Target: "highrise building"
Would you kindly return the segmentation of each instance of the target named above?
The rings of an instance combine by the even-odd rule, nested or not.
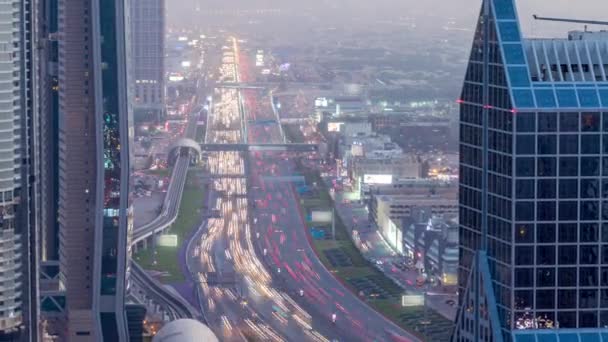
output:
[[[59,162],[60,281],[66,292],[67,341],[128,341],[125,295],[128,289],[130,238],[132,230],[132,211],[130,193],[130,169],[131,142],[133,134],[131,111],[128,101],[129,90],[127,66],[129,47],[128,2],[123,0],[100,1],[59,0]]]
[[[460,100],[460,256],[459,279],[460,306],[453,341],[600,341],[608,323],[608,167],[608,35],[604,32],[570,32],[562,38],[538,39],[523,39],[514,0],[485,0],[479,18]]]
[[[0,211],[0,340],[33,341],[38,340],[38,280],[37,275],[39,218],[38,211],[40,195],[37,177],[39,173],[39,116],[36,98],[38,84],[37,79],[37,2],[28,0],[13,0],[0,3],[0,23],[4,28],[0,37]]]
[[[159,120],[164,113],[165,107],[165,79],[164,56],[165,50],[164,46],[165,38],[165,0],[131,0],[131,18],[133,57],[133,82],[134,90],[133,95],[134,115],[137,120]]]

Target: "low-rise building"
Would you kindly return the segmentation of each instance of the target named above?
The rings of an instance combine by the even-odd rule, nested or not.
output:
[[[399,230],[403,231],[403,226],[399,226],[398,222],[405,220],[406,225],[417,222],[424,222],[424,218],[432,216],[451,217],[456,217],[458,214],[458,192],[456,188],[449,192],[445,192],[440,195],[425,193],[421,194],[395,195],[385,195],[373,196],[369,205],[370,213],[371,217],[377,225],[381,234],[389,243],[394,249],[401,253],[406,252],[401,246],[403,233],[398,233]]]
[[[373,196],[370,206],[370,213],[379,227],[384,227],[390,218],[394,220],[412,217],[416,209],[425,210],[430,214],[435,215],[439,215],[454,216],[458,214],[458,204],[457,191],[452,195],[429,195],[425,194],[421,195],[391,195]]]
[[[458,190],[458,182],[453,180],[429,179],[425,178],[419,178],[415,179],[393,179],[393,182],[389,184],[362,184],[360,188],[360,195],[362,200],[369,202],[372,196],[389,195],[403,195],[428,194],[435,195],[452,194]]]
[[[456,285],[458,273],[458,224],[456,216],[451,218],[439,215],[434,215],[424,221],[414,222],[409,219],[404,219],[402,223],[403,230],[404,255],[416,264],[421,266],[426,273],[435,277],[444,285]]]
[[[382,154],[374,154],[376,153],[362,157],[355,157],[350,160],[347,165],[349,171],[348,173],[351,179],[355,182],[359,182],[365,184],[392,183],[392,179],[407,179],[424,178],[426,168],[424,162],[414,155],[407,155],[399,154],[386,156]],[[373,176],[383,176],[379,178]]]

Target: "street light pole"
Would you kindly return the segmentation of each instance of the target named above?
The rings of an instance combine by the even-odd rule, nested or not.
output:
[[[334,240],[336,239],[335,232],[335,207],[332,207],[332,236]]]

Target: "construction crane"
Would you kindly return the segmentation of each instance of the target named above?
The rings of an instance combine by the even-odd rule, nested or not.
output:
[[[601,25],[608,26],[608,21],[585,20],[573,19],[560,18],[542,17],[537,15],[533,15],[534,20],[549,21],[562,22],[575,23],[579,23],[589,25]],[[587,27],[586,25],[585,28]]]

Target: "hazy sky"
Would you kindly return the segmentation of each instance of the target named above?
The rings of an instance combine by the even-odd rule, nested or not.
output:
[[[298,10],[305,9],[314,13],[325,13],[329,11],[345,18],[352,16],[368,16],[371,21],[386,17],[391,19],[401,17],[414,17],[420,13],[435,13],[441,17],[454,17],[461,25],[473,26],[482,0],[166,0],[166,4],[170,23],[197,22],[196,8],[204,9],[267,9],[274,8]],[[531,15],[535,13],[545,16],[564,17],[585,19],[608,20],[608,0],[518,0],[518,4],[520,16],[526,34],[545,34],[546,30],[560,32],[573,28],[581,29],[582,25],[575,25],[533,22]]]

